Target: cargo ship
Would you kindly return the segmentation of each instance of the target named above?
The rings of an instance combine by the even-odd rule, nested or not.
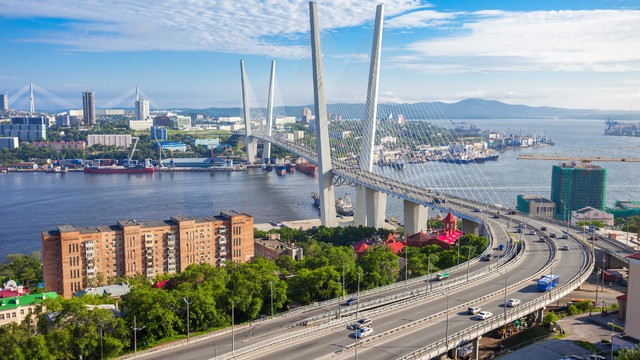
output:
[[[115,165],[111,166],[89,166],[84,168],[84,173],[89,174],[150,174],[154,173],[155,169],[150,163],[149,160],[145,160],[145,164],[140,164],[133,166],[119,166]]]
[[[353,216],[354,212],[353,205],[351,201],[350,194],[348,193],[342,198],[335,198],[336,213],[340,215],[347,216]],[[311,196],[314,202],[314,206],[320,208],[320,196],[316,193],[312,193]]]
[[[304,162],[296,165],[297,170],[306,174],[315,175],[317,174],[317,166],[314,164],[306,162]]]
[[[277,165],[275,168],[276,174],[280,176],[284,176],[286,172],[286,166],[284,165]]]

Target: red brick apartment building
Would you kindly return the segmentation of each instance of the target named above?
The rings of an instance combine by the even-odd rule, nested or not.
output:
[[[193,263],[207,263],[214,266],[225,266],[225,261],[246,262],[254,256],[253,217],[233,211],[224,211],[217,216],[199,217],[174,216],[169,220],[138,222],[134,220],[121,220],[115,225],[79,228],[72,225],[64,225],[55,230],[42,233],[42,247],[45,288],[54,291],[69,299],[73,293],[89,286],[95,286],[99,274],[102,279],[143,274],[152,279],[158,275],[178,273]]]

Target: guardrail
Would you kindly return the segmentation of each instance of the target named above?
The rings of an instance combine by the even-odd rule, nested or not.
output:
[[[230,359],[239,356],[243,356],[256,351],[285,342],[306,337],[312,334],[325,331],[334,327],[343,325],[343,319],[334,319],[334,320],[309,328],[291,333],[285,334],[257,343],[243,347],[237,350],[232,354],[228,353],[218,357],[221,359]],[[414,297],[410,299],[406,299],[404,303],[397,303],[390,307],[379,308],[372,310],[362,310],[363,316],[370,316],[379,313],[393,311],[395,308],[404,306],[408,303],[415,304],[418,298]],[[480,273],[474,277],[474,282],[482,278],[486,278],[485,273],[490,271],[490,269],[483,269],[475,272]],[[513,255],[514,261],[523,259],[524,246],[521,251]],[[435,297],[434,291],[433,289],[428,291],[429,297]],[[508,262],[509,267],[517,265],[512,262]],[[454,288],[447,287],[447,291],[454,291]],[[413,292],[417,297],[421,292]],[[458,288],[462,284],[457,284]],[[444,287],[442,284],[440,287]]]
[[[428,346],[408,354],[398,359],[405,360],[423,358],[432,358],[444,353],[450,349],[465,341],[476,338],[486,333],[535,311],[543,308],[569,294],[582,283],[587,280],[594,267],[594,259],[586,244],[580,243],[586,256],[587,260],[583,265],[580,272],[568,282],[533,300],[506,312],[506,317],[497,317],[490,320],[486,320],[479,324],[475,325],[457,333],[452,334],[448,339],[442,339]]]

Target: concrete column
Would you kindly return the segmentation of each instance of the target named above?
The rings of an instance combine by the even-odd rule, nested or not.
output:
[[[407,200],[403,200],[404,216],[404,223],[405,233],[409,233],[411,235],[415,234],[421,231],[426,231],[426,225],[428,217],[428,210],[425,206],[411,202]]]
[[[246,85],[246,76],[245,71],[244,64],[243,60],[240,61],[241,69],[241,74],[242,90],[244,119],[245,131],[245,136],[244,140],[246,149],[247,161],[249,164],[253,164],[255,162],[256,150],[256,145],[251,136],[250,111],[248,101]]]
[[[385,223],[386,204],[386,200],[387,194],[368,188],[366,190],[366,202],[367,206],[366,210],[368,226],[376,228],[384,227]]]
[[[473,221],[463,218],[462,221],[462,230],[466,233],[470,233],[475,235],[479,235],[479,224]]]
[[[324,84],[322,72],[322,53],[320,45],[320,34],[318,26],[318,20],[317,5],[314,1],[309,3],[310,13],[310,22],[312,49],[314,95],[317,126],[316,127],[316,133],[318,157],[318,167],[319,193],[321,204],[321,224],[328,227],[334,227],[337,225],[335,205],[335,199],[331,159],[330,154],[330,146],[328,130],[328,120],[326,110],[326,103],[324,93]]]
[[[543,319],[544,313],[544,308],[540,308],[542,309],[538,309],[537,314],[537,322],[541,323]]]
[[[479,349],[481,336],[479,336],[479,337],[472,340],[473,342],[473,352],[472,359],[474,360],[478,360],[479,358]]]
[[[365,109],[365,117],[363,125],[363,130],[362,147],[359,164],[361,169],[371,172],[373,165],[373,155],[376,127],[378,89],[380,66],[380,60],[382,33],[383,5],[378,5],[376,9],[376,16],[370,64],[368,88]]]
[[[367,212],[366,214],[367,205],[366,188],[360,185],[356,186],[356,205],[354,213],[354,226],[367,226]]]
[[[275,71],[275,60],[272,61],[270,83],[269,88],[267,110],[266,135],[271,137],[273,128],[273,99],[274,93]],[[265,142],[263,152],[263,161],[270,158],[271,142]]]

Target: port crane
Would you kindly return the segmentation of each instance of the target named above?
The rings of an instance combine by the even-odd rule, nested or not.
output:
[[[640,158],[609,157],[595,156],[570,156],[560,155],[538,154],[522,154],[517,156],[517,160],[543,160],[562,161],[585,162],[587,163],[592,162],[640,162]]]

